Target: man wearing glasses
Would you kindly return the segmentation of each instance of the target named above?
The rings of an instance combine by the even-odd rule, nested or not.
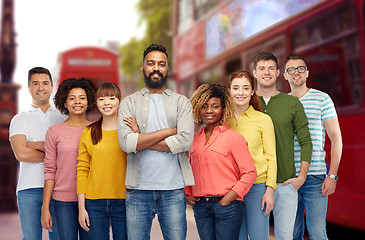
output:
[[[275,240],[285,240],[293,238],[293,232],[297,209],[298,196],[297,191],[305,181],[308,169],[310,164],[312,152],[312,143],[308,127],[308,122],[303,107],[298,98],[288,95],[279,91],[276,87],[276,80],[280,73],[276,56],[269,52],[262,52],[255,56],[253,74],[257,80],[258,87],[256,92],[260,97],[263,111],[270,116],[274,124],[276,145],[277,165],[277,183],[278,187],[274,193],[274,199],[275,205],[273,209]],[[300,168],[299,175],[296,177],[296,170],[294,164],[294,138],[296,132],[301,149],[300,158]]]
[[[338,169],[342,152],[342,141],[340,128],[334,104],[328,94],[318,90],[307,87],[307,79],[309,75],[304,59],[297,55],[289,55],[286,59],[284,64],[285,70],[284,77],[289,82],[291,89],[291,95],[298,97],[304,107],[307,118],[313,145],[313,150],[311,162],[306,180],[302,186],[298,189],[298,207],[294,230],[293,239],[303,239],[305,227],[304,220],[304,208],[306,211],[306,222],[310,239],[327,239],[326,228],[326,216],[328,195],[334,193],[336,188],[337,174]],[[326,173],[325,153],[324,148],[326,131],[331,142],[331,160],[328,175]],[[296,172],[298,176],[300,164],[300,148],[297,138],[295,138],[294,153]]]

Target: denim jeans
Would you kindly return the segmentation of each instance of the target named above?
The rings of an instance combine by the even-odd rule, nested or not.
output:
[[[294,187],[290,184],[283,186],[278,182],[278,187],[274,193],[274,199],[275,205],[273,210],[274,220],[274,231],[276,240],[291,240],[293,237],[294,224],[296,216],[297,210],[298,194]]]
[[[326,232],[326,220],[327,204],[328,196],[321,196],[322,192],[321,188],[326,176],[325,174],[321,175],[308,175],[305,182],[298,191],[298,208],[295,223],[293,239],[298,240],[303,238],[305,228],[304,213],[304,208],[306,212],[306,223],[310,239],[327,240],[328,238]]]
[[[125,199],[98,199],[92,200],[86,199],[85,206],[89,216],[90,223],[88,235],[90,240],[109,240],[110,224],[112,227],[113,240],[127,240],[126,223],[126,212]]]
[[[186,239],[187,226],[186,217],[186,201],[184,189],[180,189],[176,190],[127,190],[126,197],[127,232],[128,238],[130,240],[146,240],[150,239],[150,232],[153,219],[157,213],[164,239],[181,240]]]
[[[78,235],[81,240],[88,240],[87,232],[79,225],[78,218],[78,201],[68,202],[54,200],[54,208],[58,229],[60,240],[78,240]]]
[[[21,190],[17,194],[17,201],[18,207],[21,226],[22,236],[23,234],[23,240],[41,240],[42,238],[41,214],[41,210],[43,199],[43,188],[32,188],[30,189]],[[53,201],[51,198],[50,207],[50,211],[52,218],[52,232],[49,232],[49,240],[58,240],[58,234],[56,221],[53,206]]]
[[[244,196],[244,200],[243,204],[244,208],[244,215],[241,227],[240,233],[239,240],[248,240],[248,235],[250,236],[250,240],[267,240],[269,237],[269,215],[264,216],[265,208],[262,211],[261,208],[263,195],[265,194],[267,187],[265,183],[252,184],[253,185],[248,193]]]
[[[201,197],[200,201],[196,202],[193,208],[194,212],[194,215],[199,235],[201,240],[216,240],[214,239],[234,240],[238,239],[239,234],[243,216],[243,208],[242,201],[238,201],[236,200],[226,206],[221,205],[219,202],[222,197]]]

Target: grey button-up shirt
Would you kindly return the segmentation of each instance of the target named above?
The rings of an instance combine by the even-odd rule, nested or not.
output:
[[[142,134],[146,132],[147,123],[150,103],[149,90],[144,88],[125,98],[124,98],[120,104],[117,127],[119,143],[123,151],[127,152],[127,158],[126,185],[135,187],[139,187],[141,151],[136,151],[138,137],[138,133],[133,133],[123,120],[123,117],[133,117],[136,121]],[[177,134],[166,138],[165,141],[173,154],[178,154],[179,162],[185,185],[187,186],[194,185],[194,180],[192,170],[188,158],[188,152],[192,144],[194,135],[194,127],[191,104],[185,96],[175,93],[168,89],[167,89],[162,93],[162,97],[168,123],[170,128],[177,128]]]

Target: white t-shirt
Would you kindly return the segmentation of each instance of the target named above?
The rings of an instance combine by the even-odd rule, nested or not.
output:
[[[61,114],[56,108],[52,107],[49,108],[45,114],[40,108],[35,108],[32,106],[27,110],[21,112],[14,116],[10,124],[9,133],[9,138],[15,135],[21,134],[26,136],[26,141],[43,142],[45,141],[45,136],[48,129],[51,125],[58,123],[67,119],[67,116]],[[17,188],[16,192],[27,189],[34,188],[43,188],[44,184],[44,169],[43,162],[37,163],[20,162],[20,166],[18,182]]]

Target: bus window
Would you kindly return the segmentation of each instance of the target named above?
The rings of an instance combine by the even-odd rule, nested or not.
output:
[[[255,48],[250,48],[250,50],[244,51],[244,70],[249,70],[252,74],[253,68],[253,61],[256,55],[261,52],[265,51],[272,52],[277,58],[279,64],[279,68],[280,70],[284,68],[283,65],[286,55],[285,57],[286,43],[285,36],[286,35],[283,34],[279,35],[279,36],[267,41],[257,43]],[[277,81],[277,88],[282,91],[284,92],[288,92],[289,91],[289,87],[285,80],[283,79],[282,74],[280,74]]]
[[[225,70],[226,68],[226,74],[228,77],[231,73],[235,72],[243,70],[242,69],[242,67],[241,58],[237,58],[233,59],[227,62],[226,65]]]
[[[178,9],[178,34],[180,35],[184,33],[192,27],[194,19],[193,12],[193,0],[179,0]]]
[[[293,52],[303,57],[306,61],[310,74],[309,73],[308,85],[328,93],[331,97],[337,107],[342,107],[355,105],[358,106],[363,102],[363,92],[360,56],[360,46],[358,30],[356,6],[352,3],[348,2],[328,11],[327,13],[320,14],[317,18],[313,18],[295,27],[292,32],[292,36]]]
[[[217,84],[226,85],[226,83],[222,81],[223,77],[222,69],[220,65],[218,64],[210,68],[204,70],[198,73],[198,86],[205,83],[213,83]]]
[[[206,15],[207,13],[218,5],[219,1],[220,0],[195,0],[195,15],[198,20],[202,17]]]
[[[190,98],[192,94],[195,89],[194,78],[189,78],[184,80],[180,82],[179,83],[179,92],[189,98]]]

